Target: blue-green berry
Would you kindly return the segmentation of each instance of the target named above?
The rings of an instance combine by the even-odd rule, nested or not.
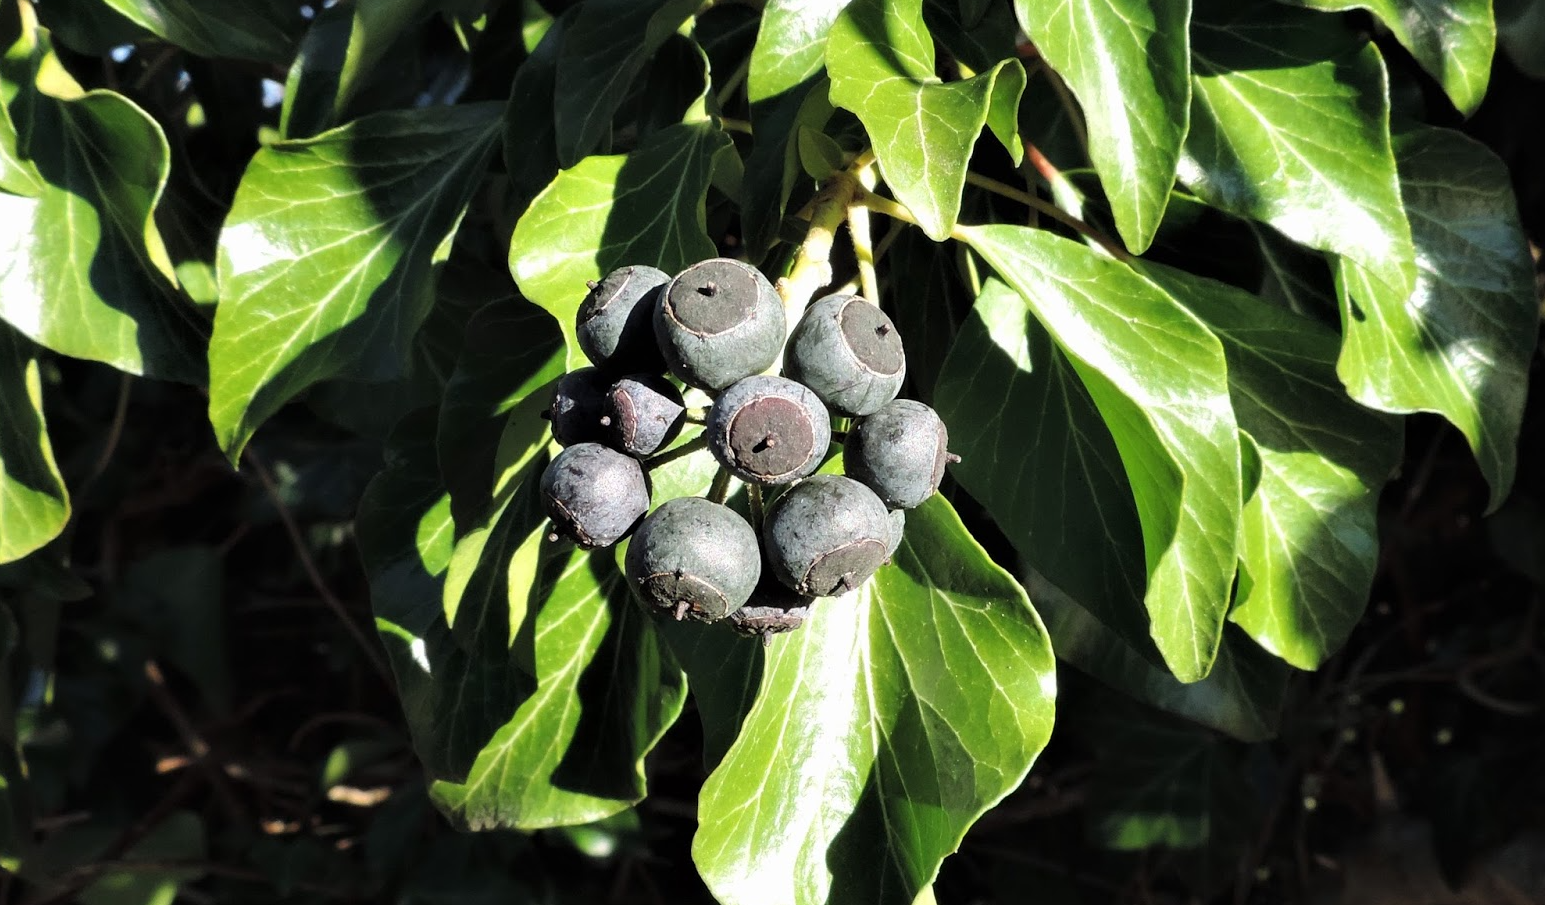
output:
[[[947,463],[954,458],[947,451],[948,435],[946,427],[932,408],[913,400],[894,400],[858,422],[848,434],[844,449],[844,469],[846,474],[868,486],[891,509],[915,508],[938,490]]]
[[[755,532],[742,516],[725,506],[697,497],[682,497],[665,502],[645,519],[629,544],[624,574],[640,600],[653,610],[673,614],[678,620],[689,617],[704,622],[716,621],[739,609],[749,598],[761,574],[761,557]]]
[[[610,546],[631,532],[648,509],[650,498],[646,477],[638,460],[595,443],[580,443],[565,449],[555,457],[542,474],[540,488],[543,505],[553,525],[552,539],[567,538],[586,550]]]
[[[593,364],[611,373],[646,372],[659,373],[666,367],[654,336],[653,313],[660,293],[671,277],[657,268],[644,265],[630,265],[613,270],[600,280],[590,284],[590,290],[580,305],[576,317],[576,335],[581,349]]]
[[[771,284],[755,267],[733,259],[715,258],[691,266],[675,277],[665,289],[654,312],[655,337],[671,371],[687,385],[710,391],[719,391],[748,376],[767,370],[775,362],[785,340],[786,322],[781,300]]]
[[[811,304],[790,335],[785,358],[785,374],[811,388],[834,411],[847,416],[862,416],[872,413],[897,396],[907,371],[903,343],[889,316],[859,296],[842,294],[825,297]]]
[[[705,431],[709,447],[721,465],[743,480],[765,485],[791,483],[817,470],[831,442],[830,417],[820,400],[808,387],[783,377],[755,375],[739,381],[721,393],[710,410]]]
[[[817,474],[788,489],[768,508],[763,527],[763,543],[768,566],[779,580],[794,591],[807,596],[831,596],[845,593],[862,585],[886,560],[894,532],[886,507],[865,485],[844,476]]]

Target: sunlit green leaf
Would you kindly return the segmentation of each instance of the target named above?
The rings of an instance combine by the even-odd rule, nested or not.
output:
[[[850,0],[769,0],[763,11],[755,45],[750,59],[747,85],[749,101],[754,105],[792,91],[820,72],[824,66],[827,35],[838,16]]]
[[[983,127],[990,128],[1017,163],[1023,153],[1017,132],[1017,106],[1025,85],[1025,71],[1017,60],[1004,61],[985,73],[949,84],[936,77],[934,47],[922,18],[922,0],[856,0],[845,9],[831,28],[826,50],[832,103],[855,113],[871,138],[882,177],[898,199],[909,208],[929,237],[942,242],[957,221],[969,158]]]
[[[174,269],[153,217],[166,183],[170,166],[167,142],[157,122],[124,97],[109,91],[82,93],[60,72],[49,83],[69,97],[53,97],[34,83],[35,67],[54,68],[58,61],[40,47],[32,60],[8,59],[4,70],[9,111],[0,117],[0,249],[0,317],[34,341],[64,355],[103,362],[130,373],[197,383],[204,382],[203,345],[207,327],[190,305],[176,295]]]
[[[1467,115],[1474,111],[1486,93],[1497,35],[1491,0],[1288,0],[1300,5],[1320,10],[1339,11],[1360,8],[1370,11],[1392,32],[1428,73],[1438,80],[1456,107]]]
[[[210,419],[221,447],[234,461],[256,428],[286,402],[319,380],[337,376],[380,381],[402,374],[411,341],[433,302],[432,262],[461,216],[498,138],[498,104],[481,104],[374,114],[312,139],[274,144],[260,151],[249,165],[220,238],[218,263],[221,293],[210,350]]]
[[[298,4],[284,0],[100,0],[131,21],[171,43],[200,56],[247,59],[273,63],[288,63],[298,36],[305,23]]]
[[[1188,126],[1191,101],[1189,36],[1190,0],[1014,0],[1018,19],[1046,62],[1063,77],[1085,113],[1091,155],[1121,234],[1134,253],[1147,249],[1164,214]]]
[[[302,42],[287,82],[281,111],[280,130],[286,138],[307,138],[340,123],[347,107],[375,68],[387,60],[396,43],[436,10],[438,4],[429,0],[368,0],[362,3],[337,4],[320,10]]]
[[[35,350],[29,342],[0,322],[0,563],[15,561],[41,547],[62,532],[71,512],[69,497],[55,461],[44,418],[41,380]]]
[[[1413,293],[1396,293],[1357,262],[1343,259],[1340,270],[1344,340],[1338,370],[1352,395],[1367,405],[1393,412],[1430,411],[1446,417],[1465,435],[1491,488],[1490,509],[1498,507],[1513,485],[1529,363],[1540,318],[1529,253],[1505,165],[1481,144],[1449,130],[1422,128],[1398,136],[1396,143],[1403,193],[1418,251],[1418,276]]]
[[[1241,571],[1236,603],[1229,616],[1269,651],[1304,670],[1316,669],[1343,644],[1365,609],[1379,555],[1376,520],[1379,491],[1394,471],[1401,448],[1402,431],[1398,419],[1367,409],[1348,398],[1334,371],[1340,342],[1332,329],[1268,304],[1238,289],[1159,265],[1146,265],[1143,272],[1197,314],[1221,340],[1228,360],[1231,397],[1240,426],[1257,445],[1262,471],[1260,482],[1244,509],[1240,547]]]
[[[943,857],[957,848],[966,830],[980,815],[1021,782],[1050,734],[1056,670],[1044,630],[1018,583],[989,560],[941,496],[908,513],[907,535],[893,563],[853,595],[818,602],[812,620],[796,632],[773,640],[757,697],[735,742],[702,788],[693,857],[710,889],[726,905],[856,902],[910,904],[931,884]]]
[[[686,694],[682,678],[642,611],[631,599],[606,550],[588,555],[544,540],[544,518],[531,480],[492,516],[484,537],[467,536],[454,546],[449,504],[435,466],[435,411],[427,410],[408,417],[394,435],[388,467],[368,488],[357,521],[379,630],[393,665],[416,750],[431,776],[433,799],[457,822],[470,828],[533,827],[585,823],[621,811],[644,796],[641,759],[678,715]],[[447,575],[470,548],[476,556],[457,582],[459,594],[447,623]],[[538,459],[527,473],[535,474],[545,460]]]
[[[1140,515],[1148,581],[1144,598],[1151,620],[1151,632],[1170,669],[1185,682],[1205,677],[1216,653],[1234,578],[1241,493],[1241,470],[1237,428],[1229,400],[1223,349],[1206,327],[1158,287],[1120,263],[1048,232],[1013,226],[960,227],[963,236],[1022,297],[1068,359],[1102,415],[1117,448]]]
[[[715,254],[715,246],[707,235],[704,201],[715,155],[731,146],[728,137],[707,123],[692,123],[661,130],[630,155],[594,156],[563,172],[537,197],[516,226],[510,248],[510,268],[523,294],[555,316],[566,337],[571,367],[583,362],[574,335],[574,318],[586,291],[586,283],[624,264],[649,264],[672,274]]]
[[[950,472],[983,505],[1026,561],[1058,587],[1097,612],[1134,648],[1161,664],[1142,613],[1143,567],[1142,535],[1132,491],[1110,433],[1073,366],[1013,289],[996,278],[987,281],[945,362],[934,389],[934,404],[950,430],[950,447],[963,458]]]
[[[1180,177],[1203,201],[1243,217],[1267,223],[1298,243],[1354,259],[1401,295],[1409,291],[1416,272],[1410,230],[1403,210],[1388,129],[1387,77],[1377,50],[1351,33],[1337,17],[1266,3],[1199,3],[1193,26],[1193,101],[1191,130],[1180,165]]]

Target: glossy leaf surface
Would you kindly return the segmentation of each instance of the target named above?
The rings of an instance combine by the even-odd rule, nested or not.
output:
[[[965,238],[1016,291],[1071,363],[1102,415],[1118,450],[1140,514],[1148,582],[1144,597],[1155,642],[1169,667],[1184,682],[1206,676],[1216,652],[1234,578],[1242,480],[1237,428],[1229,401],[1223,348],[1205,326],[1159,288],[1122,264],[1071,241],[1021,226],[964,227]]]
[[[333,377],[381,381],[399,376],[405,367],[410,343],[433,301],[433,264],[478,183],[498,135],[498,105],[484,104],[376,114],[312,139],[278,143],[260,151],[249,166],[220,236],[218,270],[222,293],[210,346],[210,419],[222,448],[235,460],[259,424],[311,384]]]
[[[1333,331],[1235,288],[1160,265],[1147,265],[1143,272],[1197,314],[1222,341],[1229,366],[1230,393],[1240,426],[1254,442],[1261,461],[1261,480],[1246,504],[1242,518],[1240,580],[1231,617],[1267,650],[1304,670],[1316,669],[1344,643],[1366,606],[1378,558],[1377,509],[1379,491],[1394,471],[1401,447],[1402,431],[1398,420],[1360,405],[1347,396],[1334,371],[1340,343]]]
[[[1179,168],[1180,179],[1207,203],[1243,217],[1267,223],[1298,243],[1355,259],[1395,292],[1408,293],[1415,274],[1414,252],[1399,190],[1388,124],[1387,76],[1376,49],[1353,36],[1336,17],[1270,4],[1248,3],[1199,5],[1193,27],[1193,102],[1191,130]]]
[[[1018,19],[1046,62],[1063,77],[1085,113],[1090,153],[1123,238],[1134,253],[1147,249],[1166,208],[1188,126],[1191,101],[1189,32],[1190,0],[1014,0]]]
[[[966,829],[981,813],[1019,784],[1049,736],[1056,683],[1050,645],[1019,584],[989,560],[941,496],[909,512],[906,538],[892,563],[857,593],[818,603],[812,620],[796,633],[773,640],[758,695],[733,746],[710,776],[701,795],[694,858],[711,890],[725,904],[856,901],[909,905],[929,887],[943,857],[957,847]]]
[[[587,290],[585,284],[624,264],[647,264],[673,274],[691,263],[715,256],[715,247],[706,233],[704,199],[710,181],[714,156],[730,146],[728,136],[703,122],[662,129],[630,155],[593,156],[560,173],[529,207],[516,226],[510,248],[510,268],[523,294],[555,316],[566,338],[571,369],[584,363],[574,336],[574,318]]]
[[[64,355],[98,361],[134,374],[199,384],[205,379],[201,351],[208,325],[176,292],[174,269],[153,217],[169,177],[169,151],[162,130],[146,113],[119,94],[100,90],[79,95],[77,86],[60,86],[74,95],[63,100],[30,83],[17,86],[15,100],[0,126],[0,172],[5,190],[0,196],[0,317],[36,342]],[[8,67],[7,82],[16,70]]]
[[[1345,339],[1337,368],[1350,393],[1365,404],[1391,412],[1429,411],[1443,415],[1464,433],[1491,487],[1491,510],[1500,505],[1512,486],[1530,361],[1540,313],[1527,248],[1505,166],[1484,147],[1456,132],[1424,128],[1400,135],[1396,144],[1401,170],[1401,186],[1417,245],[1419,268],[1415,290],[1408,295],[1395,292],[1354,261],[1343,260],[1340,271]]]
[[[943,241],[958,218],[968,159],[984,126],[991,129],[1017,163],[1022,153],[1016,125],[1018,103],[1025,84],[1025,73],[1017,60],[1005,61],[985,73],[961,81],[943,82],[935,74],[934,46],[922,18],[922,0],[857,0],[846,8],[831,29],[826,50],[833,105],[852,111],[866,127],[884,180],[932,239]]]
[[[44,419],[41,381],[35,347],[8,327],[0,323],[0,564],[18,560],[49,542],[62,531],[70,515],[70,500],[56,463]]]
[[[1497,36],[1491,0],[1291,0],[1301,5],[1319,10],[1338,11],[1360,8],[1370,11],[1387,27],[1433,78],[1437,79],[1455,106],[1467,115],[1475,111],[1486,92]]]

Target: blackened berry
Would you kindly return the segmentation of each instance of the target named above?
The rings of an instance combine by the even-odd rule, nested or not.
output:
[[[651,455],[668,445],[680,432],[685,421],[686,412],[680,392],[664,378],[648,374],[636,374],[620,379],[611,386],[605,398],[601,420],[609,443],[614,448],[640,458]]]
[[[648,509],[650,498],[646,477],[638,460],[595,443],[580,443],[565,449],[555,457],[542,474],[540,488],[544,507],[553,524],[554,536],[569,539],[586,550],[613,545],[633,530]]]

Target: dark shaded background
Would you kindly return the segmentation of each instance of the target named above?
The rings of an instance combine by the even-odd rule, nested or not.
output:
[[[536,833],[456,834],[432,810],[375,643],[365,582],[349,526],[362,487],[379,466],[379,444],[337,425],[327,392],[286,410],[260,433],[238,474],[215,449],[198,391],[137,380],[89,363],[53,360],[48,378],[49,424],[78,512],[69,536],[55,546],[69,570],[32,563],[0,569],[0,590],[31,614],[58,614],[52,705],[35,678],[25,688],[22,719],[44,860],[57,859],[52,884],[0,876],[0,902],[108,901],[102,878],[188,876],[182,902],[711,902],[689,860],[696,794],[703,777],[697,719],[688,711],[649,760],[651,796],[633,812],[594,827]],[[1536,366],[1513,497],[1497,515],[1482,518],[1487,490],[1460,435],[1435,417],[1409,419],[1404,466],[1382,498],[1382,557],[1369,611],[1345,650],[1318,673],[1295,675],[1279,739],[1246,746],[1137,706],[1064,668],[1058,732],[1028,782],[974,828],[936,885],[939,902],[1523,902],[1545,898],[1545,657],[1540,649],[1545,562],[1545,400]],[[1124,777],[1143,767],[1111,756],[1093,714],[1112,714],[1170,743],[1160,767],[1171,771],[1181,847],[1115,852],[1097,841]],[[1499,58],[1487,103],[1469,122],[1446,122],[1484,141],[1509,163],[1532,245],[1545,243],[1545,146],[1539,140],[1545,89]],[[204,182],[180,193],[191,216],[218,219],[248,154],[258,72],[191,66],[194,83],[231,104],[206,104],[212,124],[183,150]],[[195,815],[205,828],[202,847],[166,835],[167,817]]]

